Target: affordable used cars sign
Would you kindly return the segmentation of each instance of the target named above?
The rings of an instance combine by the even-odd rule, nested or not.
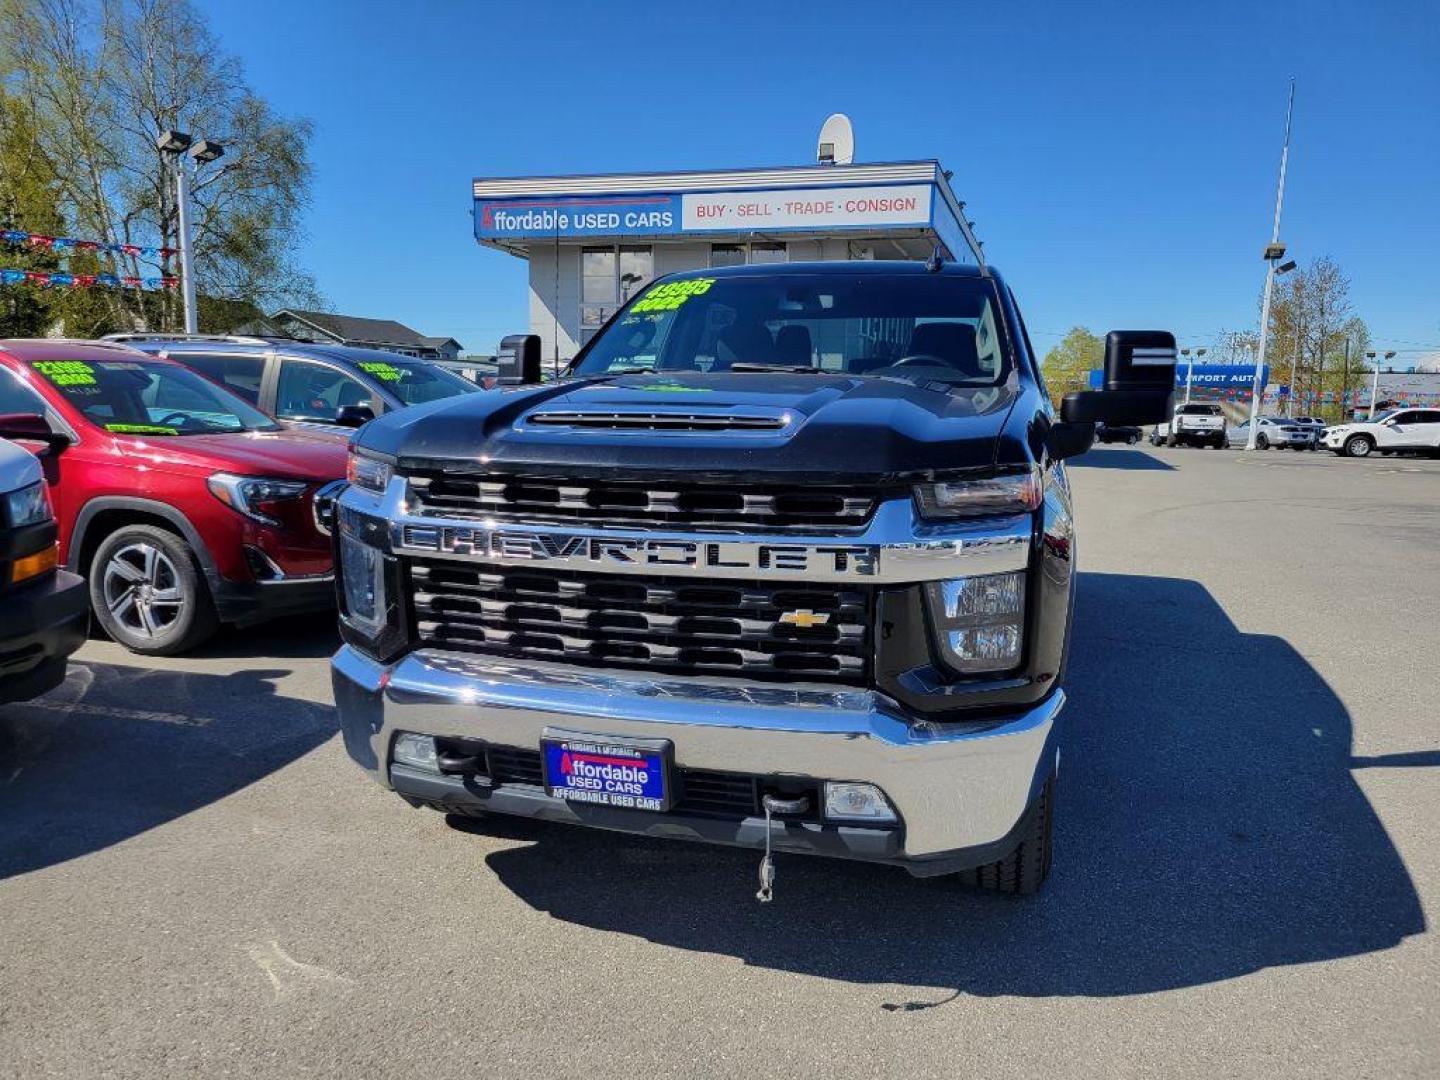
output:
[[[674,194],[476,199],[474,213],[477,239],[607,236],[650,236],[689,233],[730,233],[751,231],[797,231],[866,226],[928,226],[931,220],[933,187],[927,183],[851,187],[726,191]]]
[[[654,196],[574,197],[523,199],[477,200],[475,206],[476,236],[483,238],[619,235],[627,234],[652,235],[680,232],[680,212],[679,197],[671,195]]]

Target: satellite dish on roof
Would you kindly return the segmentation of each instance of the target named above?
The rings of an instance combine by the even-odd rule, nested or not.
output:
[[[847,165],[852,163],[854,158],[854,135],[850,119],[844,113],[836,113],[829,116],[822,126],[818,140],[817,159],[822,164],[836,164]]]

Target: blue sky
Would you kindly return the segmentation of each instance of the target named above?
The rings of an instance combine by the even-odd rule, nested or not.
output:
[[[524,262],[474,244],[467,187],[472,177],[809,163],[820,123],[830,111],[847,111],[857,130],[857,161],[940,158],[974,219],[991,261],[1006,272],[1042,350],[1070,327],[1172,327],[1184,344],[1208,344],[1220,330],[1255,327],[1289,77],[1298,79],[1294,137],[1282,235],[1300,261],[1329,253],[1351,277],[1353,302],[1379,342],[1409,363],[1440,351],[1440,19],[1433,1],[1348,3],[846,3],[378,3],[364,0],[200,0],[224,46],[242,58],[252,85],[283,112],[313,119],[315,182],[302,258],[337,311],[398,319],[428,334],[451,334],[477,353],[528,324]]]

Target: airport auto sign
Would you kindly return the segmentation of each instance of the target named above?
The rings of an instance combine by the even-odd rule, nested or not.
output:
[[[1203,388],[1226,389],[1251,389],[1255,380],[1255,365],[1186,365],[1183,360],[1175,366],[1176,387],[1182,387],[1186,385],[1188,375],[1192,389]],[[1092,369],[1089,374],[1089,384],[1091,388],[1100,389],[1104,387],[1104,372]],[[1267,364],[1262,373],[1261,384],[1265,387],[1269,382],[1270,368]]]

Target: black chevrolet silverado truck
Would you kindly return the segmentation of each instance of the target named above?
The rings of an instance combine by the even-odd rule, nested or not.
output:
[[[712,269],[660,279],[629,301],[554,381],[541,383],[538,337],[517,336],[502,342],[500,389],[409,409],[366,425],[353,439],[349,480],[336,517],[343,646],[333,660],[333,682],[347,751],[366,772],[409,802],[464,816],[497,813],[763,849],[760,897],[768,900],[776,850],[896,863],[917,876],[959,872],[983,887],[1031,893],[1047,876],[1076,563],[1071,495],[1063,460],[1089,448],[1096,423],[1144,424],[1169,416],[1175,340],[1168,332],[1115,331],[1107,339],[1105,389],[1068,394],[1057,417],[1012,293],[995,269],[925,263],[830,263]]]

